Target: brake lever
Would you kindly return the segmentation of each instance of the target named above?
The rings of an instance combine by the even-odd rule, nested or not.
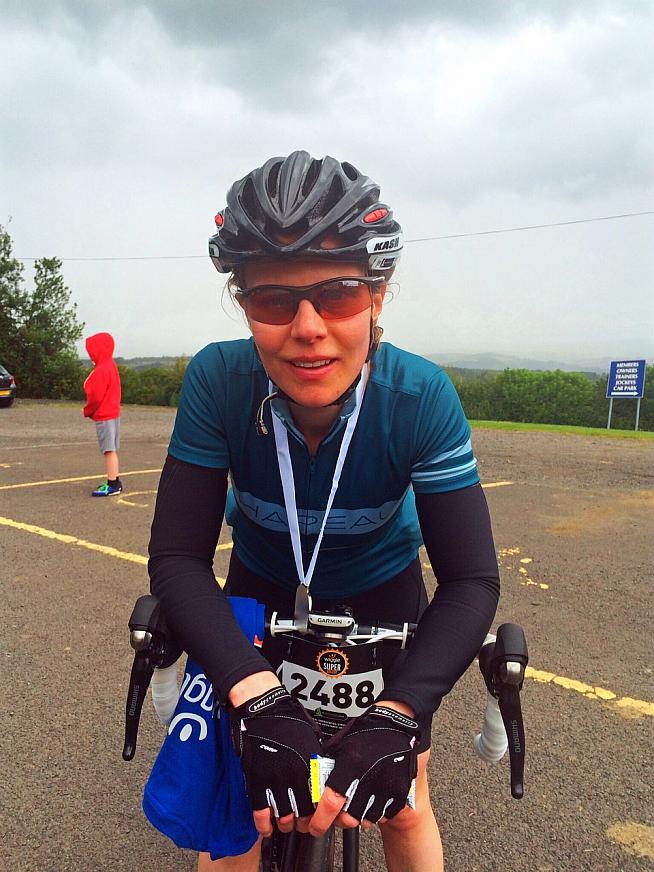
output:
[[[520,699],[520,691],[523,685],[528,657],[527,643],[522,628],[517,624],[505,623],[498,628],[495,644],[485,646],[480,653],[479,663],[488,690],[498,701],[500,712],[508,740],[511,792],[513,798],[520,799],[524,794],[525,734]]]
[[[128,761],[133,759],[136,749],[138,730],[143,703],[154,671],[154,667],[149,660],[147,654],[136,652],[131,671],[125,714],[125,735],[122,756],[124,760]]]
[[[181,654],[181,649],[174,645],[169,638],[167,629],[159,601],[152,595],[145,595],[137,599],[128,623],[130,630],[130,643],[135,652],[130,678],[125,711],[125,734],[122,758],[127,761],[133,759],[136,749],[138,730],[143,703],[155,668],[168,666],[175,662]]]
[[[506,685],[500,690],[498,703],[507,736],[510,764],[511,793],[514,798],[521,799],[524,794],[524,773],[525,743],[524,728],[521,709],[519,692],[517,688]]]

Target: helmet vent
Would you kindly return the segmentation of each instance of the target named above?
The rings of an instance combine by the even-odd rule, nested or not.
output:
[[[321,214],[326,214],[341,201],[345,193],[344,185],[342,180],[339,176],[335,175],[332,179],[329,189],[320,201]]]
[[[246,181],[241,194],[241,205],[244,211],[255,224],[261,228],[263,225],[261,210],[252,179],[248,178]]]
[[[359,178],[359,172],[353,165],[347,162],[343,162],[341,165],[344,173],[350,180],[355,181]]]
[[[271,169],[267,179],[266,187],[268,194],[271,198],[276,198],[278,191],[278,182],[281,163],[276,163]]]
[[[313,160],[305,176],[302,187],[302,194],[304,198],[309,194],[314,187],[320,173],[323,161]]]

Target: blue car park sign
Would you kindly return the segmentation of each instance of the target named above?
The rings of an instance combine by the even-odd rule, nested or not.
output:
[[[613,398],[629,398],[638,400],[637,404],[635,430],[638,429],[640,401],[644,393],[644,388],[646,364],[646,360],[622,360],[618,361],[611,361],[606,396],[609,400],[609,409],[607,429],[610,429]]]
[[[607,398],[616,397],[642,398],[644,390],[645,370],[646,360],[636,360],[632,361],[611,361],[607,386]]]

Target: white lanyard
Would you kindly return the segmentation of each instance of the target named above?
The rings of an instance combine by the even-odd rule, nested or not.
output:
[[[367,382],[368,364],[365,364],[355,392],[355,407],[348,420],[336,463],[332,484],[318,538],[306,574],[304,570],[301,550],[299,524],[296,504],[293,472],[289,449],[288,434],[286,428],[273,411],[272,416],[277,455],[292,546],[299,580],[308,590],[314,571],[327,520],[338,486],[341,473],[353,433],[357,423]]]

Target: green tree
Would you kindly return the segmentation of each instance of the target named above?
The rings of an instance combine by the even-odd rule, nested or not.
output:
[[[569,424],[583,426],[606,426],[608,407],[606,396],[607,375],[592,379],[584,373],[575,373],[559,371],[507,370],[497,373],[488,372],[467,377],[453,371],[452,378],[468,418],[540,423]],[[654,365],[647,367],[644,396],[641,404],[639,428],[643,430],[654,430]],[[613,407],[612,428],[633,429],[637,404],[631,399],[615,399]]]
[[[150,405],[177,406],[185,371],[189,360],[182,358],[177,358],[173,366],[157,367],[150,367],[138,370],[123,364],[119,364],[122,387],[122,402],[127,403]]]
[[[21,395],[30,397],[63,398],[77,395],[83,369],[75,348],[75,343],[82,335],[84,325],[77,318],[77,305],[71,302],[71,293],[61,274],[61,261],[56,258],[43,258],[35,262],[34,288],[31,292],[22,290],[22,267],[12,256],[11,239],[5,228],[0,227],[0,309],[3,313],[0,323],[1,355],[4,364],[16,377]]]
[[[452,374],[452,379],[460,398],[466,414],[468,418],[478,420],[492,420],[496,407],[495,401],[497,373],[490,371],[481,373],[468,377],[464,377],[458,374]]]
[[[27,294],[21,289],[23,265],[13,257],[12,241],[7,229],[0,224],[0,361],[7,363],[7,356],[13,348],[13,339],[17,332],[19,324],[19,316],[26,304]]]

